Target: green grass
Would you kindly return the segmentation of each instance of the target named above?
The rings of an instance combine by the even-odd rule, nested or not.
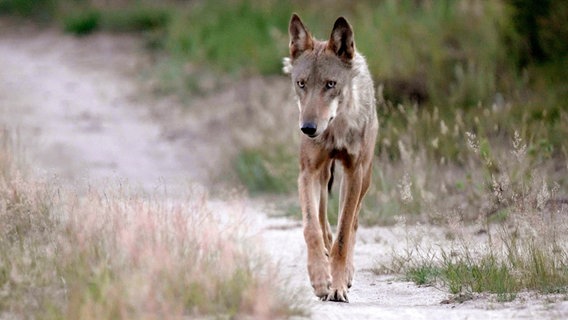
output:
[[[480,254],[474,252],[468,245],[457,251],[442,250],[439,258],[420,259],[415,257],[407,258],[407,263],[401,268],[407,279],[419,285],[430,284],[444,287],[451,293],[458,296],[464,294],[488,292],[494,294],[497,301],[513,301],[519,292],[529,290],[544,294],[557,293],[566,293],[568,285],[568,262],[565,251],[552,250],[541,244],[535,244],[532,240],[524,239],[517,242],[518,248],[511,248],[498,252],[496,247],[492,246]],[[502,239],[507,242],[513,239]],[[507,251],[512,249],[516,252]]]
[[[97,30],[100,26],[101,12],[93,10],[89,10],[87,11],[82,11],[72,15],[65,17],[64,22],[64,31],[71,33],[78,35],[84,35],[89,34]]]
[[[62,20],[63,29],[67,32],[78,35],[85,35],[97,31],[126,32],[147,32],[151,41],[159,34],[163,36],[163,29],[168,25],[171,13],[166,9],[160,7],[139,5],[118,9],[77,8],[79,9],[70,10],[63,15]]]
[[[166,49],[174,55],[178,55],[195,63],[206,63],[219,71],[233,73],[278,73],[281,68],[280,58],[287,47],[287,25],[292,7],[277,1],[271,1],[260,3],[255,3],[247,1],[238,1],[230,6],[221,1],[208,1],[194,7],[185,14],[176,16],[169,27]]]
[[[406,279],[415,283],[418,285],[432,285],[435,281],[440,275],[440,268],[428,265],[422,265],[406,269]]]
[[[0,14],[13,14],[22,17],[29,17],[33,18],[37,21],[44,22],[48,22],[52,20],[56,14],[59,0],[0,0]]]
[[[0,4],[0,12],[32,17],[41,15],[60,23],[70,32],[81,34],[99,29],[120,32],[143,31],[153,34],[150,38],[168,54],[193,63],[202,64],[219,72],[243,75],[280,73],[280,58],[286,55],[288,42],[287,25],[291,12],[297,12],[302,16],[312,32],[320,39],[327,39],[335,16],[345,15],[354,26],[357,46],[361,52],[367,55],[371,70],[377,80],[414,86],[427,96],[428,103],[439,106],[475,107],[478,102],[491,103],[497,93],[512,95],[522,77],[516,67],[520,60],[527,60],[527,37],[535,37],[546,61],[554,65],[562,64],[566,54],[565,38],[566,28],[562,23],[568,7],[560,1],[551,1],[549,6],[534,0],[514,1],[495,1],[479,3],[446,0],[420,4],[410,1],[385,0],[380,2],[360,1],[355,4],[335,3],[238,0],[228,3],[221,1],[198,1],[188,4],[167,0],[159,4],[146,0],[132,0],[114,4],[91,0],[76,1],[68,0],[3,0]],[[395,101],[406,101],[406,93],[395,88],[388,97]],[[528,23],[538,18],[534,26]]]
[[[240,180],[252,194],[273,193],[288,193],[296,189],[296,181],[298,173],[298,162],[294,155],[288,153],[286,148],[283,147],[266,150],[262,149],[249,149],[241,151],[237,157],[235,164],[235,169]]]
[[[484,256],[478,261],[473,261],[471,257],[467,256],[460,256],[456,259],[450,258],[447,253],[443,253],[443,262],[440,268],[441,280],[448,288],[451,294],[458,294],[472,292],[487,292],[497,294],[497,301],[510,301],[515,299],[516,293],[523,287],[518,279],[515,279],[514,271],[504,261],[500,261],[495,257],[491,255]]]

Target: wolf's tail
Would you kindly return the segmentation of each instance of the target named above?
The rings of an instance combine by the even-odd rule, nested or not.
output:
[[[332,160],[332,162],[330,168],[330,178],[328,182],[327,188],[328,190],[328,194],[332,195],[331,194],[332,186],[333,186],[334,176],[335,165],[335,161]]]

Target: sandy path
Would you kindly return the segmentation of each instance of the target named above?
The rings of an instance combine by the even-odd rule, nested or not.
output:
[[[120,180],[149,191],[159,187],[180,191],[194,183],[207,184],[209,155],[188,151],[193,147],[202,150],[210,150],[197,138],[181,144],[166,138],[163,131],[170,125],[162,118],[158,121],[155,116],[156,108],[152,99],[146,99],[133,80],[140,65],[147,62],[139,51],[139,43],[130,37],[98,35],[80,39],[62,35],[52,30],[38,32],[32,28],[8,28],[0,20],[0,124],[19,132],[22,147],[26,150],[30,162],[39,174],[59,177],[66,185],[73,186]],[[314,319],[462,319],[544,318],[559,319],[568,318],[568,302],[551,303],[528,294],[514,302],[502,304],[484,297],[461,304],[440,305],[441,301],[448,298],[447,292],[431,287],[420,288],[408,282],[394,281],[395,276],[377,276],[371,270],[381,263],[388,264],[392,256],[392,250],[403,250],[405,230],[398,228],[362,228],[358,235],[355,259],[357,271],[349,296],[350,304],[318,302],[312,295],[307,276],[305,262],[306,252],[299,223],[285,219],[270,219],[265,216],[262,202],[243,199],[245,215],[249,217],[252,231],[258,236],[270,255],[279,265],[283,275],[292,288],[298,288],[298,297],[307,301]],[[446,243],[439,231],[420,235],[433,246]],[[211,201],[211,208],[221,212],[232,206],[222,201]],[[184,113],[185,120],[188,126],[192,123],[191,114]]]

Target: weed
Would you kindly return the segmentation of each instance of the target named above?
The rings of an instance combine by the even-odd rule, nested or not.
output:
[[[420,266],[408,268],[406,271],[406,276],[407,280],[411,281],[419,285],[429,285],[434,283],[439,276],[440,271],[438,267],[426,265],[420,265]]]

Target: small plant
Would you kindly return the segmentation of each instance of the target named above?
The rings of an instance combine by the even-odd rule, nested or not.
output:
[[[407,269],[405,273],[407,280],[411,281],[419,285],[429,285],[434,284],[440,275],[440,268],[433,266],[427,265],[422,265],[415,267],[411,267]]]

